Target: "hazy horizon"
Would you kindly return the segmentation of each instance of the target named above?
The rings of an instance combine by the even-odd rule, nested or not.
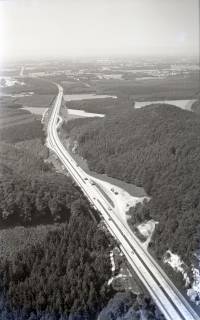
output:
[[[0,2],[0,24],[1,57],[2,61],[11,60],[68,58],[72,57],[135,56],[141,55],[146,56],[199,56],[199,5],[198,0],[103,0],[70,0],[46,1],[32,0],[28,1],[22,0],[5,0]]]

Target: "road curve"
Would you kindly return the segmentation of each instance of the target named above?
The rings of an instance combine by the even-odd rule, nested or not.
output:
[[[58,88],[58,94],[55,100],[47,130],[47,143],[50,149],[54,151],[81,189],[90,202],[100,213],[103,217],[109,231],[118,241],[123,252],[131,266],[147,289],[155,302],[167,320],[200,320],[200,318],[196,313],[188,302],[181,294],[154,259],[142,245],[138,239],[119,219],[115,213],[114,209],[110,207],[110,205],[107,200],[93,182],[91,177],[80,168],[62,144],[59,138],[57,130],[58,129],[59,113],[63,97],[63,89],[59,84],[55,84]]]

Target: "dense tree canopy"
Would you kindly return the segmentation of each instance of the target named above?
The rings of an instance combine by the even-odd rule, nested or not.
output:
[[[82,198],[82,196],[70,178],[57,173],[52,170],[52,166],[44,161],[41,157],[25,149],[15,147],[8,144],[2,143],[0,146],[1,150],[0,163],[0,173],[1,177],[0,184],[0,224],[1,228],[10,226],[21,225],[31,225],[35,224],[56,222],[68,220],[71,210],[75,201]]]
[[[79,148],[78,152],[87,159],[90,169],[94,170],[139,186],[144,186],[146,191],[151,197],[151,201],[142,208],[137,207],[137,210],[144,210],[143,217],[152,218],[159,221],[153,239],[154,247],[159,257],[169,248],[178,253],[188,262],[194,250],[199,248],[200,204],[199,198],[200,186],[200,118],[192,112],[185,111],[171,105],[153,105],[139,110],[123,110],[115,115],[108,116],[104,119],[96,119],[88,122],[84,121],[77,127],[75,119],[70,126],[70,135],[72,139],[78,141]]]
[[[101,312],[99,316],[99,320],[139,320],[143,319],[154,320],[164,320],[164,318],[150,298],[142,295],[135,296],[132,292],[119,292],[110,300],[108,304]]]
[[[81,195],[72,183],[70,179],[57,174],[49,174],[42,177],[38,177],[28,179],[17,177],[7,179],[0,183],[0,221],[1,227],[19,225],[30,225],[42,223],[46,223],[63,221],[68,219],[75,200],[80,199]]]
[[[111,275],[110,259],[109,254],[111,249],[109,240],[104,232],[99,228],[95,219],[91,219],[91,210],[88,203],[79,190],[74,184],[71,178],[55,172],[50,165],[32,150],[21,147],[17,147],[6,143],[1,143],[0,172],[1,177],[0,188],[0,222],[1,228],[10,227],[17,225],[35,225],[65,221],[65,226],[49,233],[45,241],[35,244],[19,253],[12,261],[0,262],[0,319],[9,320],[41,319],[45,320],[62,319],[93,319],[96,314],[106,303],[111,295],[111,289],[107,286],[107,282]]]
[[[199,95],[198,99],[193,103],[191,109],[195,112],[199,114],[200,112],[200,95]]]
[[[6,312],[10,315],[10,319],[32,319],[32,315],[37,316],[37,319],[43,319],[42,314],[47,314],[46,320],[56,316],[56,319],[61,319],[62,314],[66,320],[71,313],[71,319],[77,319],[72,317],[73,314],[86,315],[85,319],[94,319],[96,314],[99,312],[108,300],[111,294],[111,290],[106,284],[111,274],[111,270],[109,254],[110,249],[109,242],[105,234],[89,216],[87,207],[83,204],[78,204],[74,210],[65,226],[62,230],[50,232],[44,242],[33,246],[21,252],[13,262],[9,262],[1,263],[0,270],[1,288],[4,288],[2,296],[4,300],[4,305],[0,311]],[[19,318],[14,316],[20,314]]]

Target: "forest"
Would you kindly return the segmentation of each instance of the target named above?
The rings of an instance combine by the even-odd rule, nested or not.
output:
[[[95,319],[96,316],[106,304],[113,293],[112,289],[106,284],[111,275],[111,270],[109,253],[111,249],[108,239],[106,235],[89,216],[87,206],[83,203],[77,201],[71,210],[71,215],[62,230],[50,232],[42,244],[36,244],[18,254],[14,261],[6,261],[0,263],[0,318],[7,320],[44,319],[48,320],[65,319]]]
[[[19,250],[11,260],[1,260],[0,265],[0,319],[9,320],[94,320],[99,315],[101,320],[110,320],[123,319],[125,315],[127,320],[139,320],[141,311],[155,319],[155,315],[159,313],[156,307],[149,298],[141,298],[127,292],[116,293],[107,283],[111,276],[110,258],[109,254],[114,244],[113,240],[103,230],[91,216],[91,211],[87,202],[69,178],[55,172],[37,156],[24,149],[19,148],[6,144],[1,144],[1,162],[0,207],[0,217],[1,228],[13,227],[20,224],[25,226],[52,223],[61,226],[54,231],[49,231],[45,240],[29,244],[28,248]],[[63,226],[58,222],[65,222]],[[44,171],[44,163],[47,167]]]
[[[151,298],[147,296],[136,295],[131,292],[119,292],[111,299],[110,299],[107,305],[101,312],[99,316],[99,320],[140,320],[144,319],[153,320],[164,320],[164,317],[153,302]]]
[[[0,222],[1,228],[13,227],[19,225],[28,226],[32,225],[56,223],[60,227],[48,233],[46,238],[41,242],[35,242],[17,253],[15,258],[7,260],[3,259],[0,262],[0,319],[9,320],[41,319],[45,320],[62,319],[92,319],[102,309],[113,294],[113,289],[107,286],[107,282],[111,275],[110,258],[111,242],[106,233],[99,228],[97,222],[91,218],[91,210],[88,203],[69,177],[55,172],[51,165],[31,150],[24,148],[25,141],[21,148],[7,143],[1,143],[0,172],[1,179],[0,186]]]
[[[135,295],[124,292],[117,294],[107,283],[111,276],[111,270],[109,254],[113,246],[113,240],[100,227],[95,220],[91,218],[91,212],[88,203],[69,177],[56,173],[52,166],[49,162],[44,161],[43,156],[48,157],[48,152],[42,144],[44,133],[38,125],[37,136],[33,135],[36,129],[26,126],[27,130],[24,135],[23,128],[17,132],[11,127],[8,136],[8,141],[16,144],[1,142],[0,147],[1,151],[0,162],[0,222],[1,228],[8,228],[22,225],[26,227],[41,224],[55,224],[61,226],[57,229],[49,232],[44,241],[35,242],[19,252],[12,260],[1,260],[0,265],[0,319],[9,320],[95,320],[99,315],[101,320],[133,319],[137,320],[141,318],[141,310],[153,320],[160,313],[149,297],[141,299]],[[62,228],[60,222],[66,224]]]
[[[192,107],[191,108],[193,112],[194,110],[194,112],[199,114],[200,112],[200,95],[199,93],[198,99],[193,103]]]
[[[134,100],[133,98],[128,96],[123,96],[125,97],[111,98],[105,98],[85,100],[72,101],[68,101],[66,104],[67,108],[72,109],[78,109],[84,110],[88,112],[100,113],[105,114],[109,114],[118,111],[118,113],[121,109],[121,105],[123,104],[123,108],[133,108],[134,104]]]
[[[182,110],[172,105],[156,104],[142,109],[121,109],[121,112],[117,112],[102,119],[82,120],[72,120],[71,125],[66,129],[72,140],[77,141],[79,154],[88,161],[89,168],[94,171],[144,187],[151,200],[142,207],[138,206],[130,211],[131,218],[130,223],[134,224],[152,218],[158,222],[151,245],[158,258],[162,258],[165,251],[169,249],[181,256],[185,262],[190,264],[194,251],[200,247],[200,218],[199,214],[200,204],[199,198],[200,190],[200,138],[200,118],[194,113]]]
[[[59,222],[68,220],[74,201],[78,200],[82,198],[79,191],[70,178],[58,173],[54,171],[51,164],[47,163],[38,155],[34,154],[29,150],[18,148],[12,145],[1,143],[0,172],[1,179],[0,184],[0,222],[1,228],[9,227],[17,225],[34,225],[42,223],[48,223]]]
[[[3,181],[0,184],[0,222],[1,228],[9,227],[17,225],[36,225],[42,223],[48,223],[65,221],[69,219],[71,209],[72,209],[75,201],[82,197],[76,188],[72,183],[71,179],[61,175],[51,173],[53,174],[45,174],[41,177],[37,176],[32,178],[10,177],[4,175]]]

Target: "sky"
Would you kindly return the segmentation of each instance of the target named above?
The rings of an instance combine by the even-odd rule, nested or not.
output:
[[[194,0],[0,0],[0,60],[17,59],[71,57],[87,56],[136,55],[197,55],[199,51],[199,0]]]

